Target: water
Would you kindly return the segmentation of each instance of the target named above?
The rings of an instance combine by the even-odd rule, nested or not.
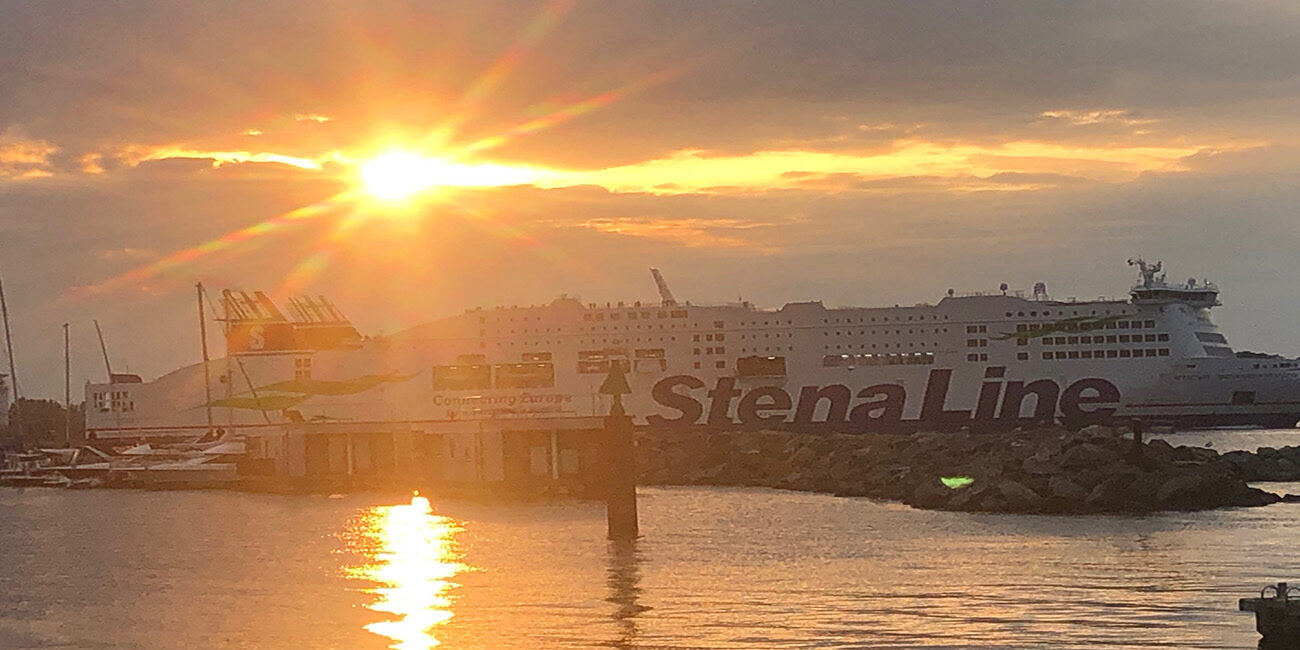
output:
[[[758,489],[641,488],[643,539],[629,547],[605,542],[603,508],[593,503],[499,504],[439,499],[412,503],[409,496],[280,496],[211,492],[0,490],[0,648],[431,648],[709,647],[714,648],[1042,648],[1144,647],[1255,648],[1253,616],[1235,611],[1236,600],[1279,578],[1300,582],[1300,558],[1294,536],[1300,505],[1161,515],[1070,517],[923,512],[896,504]],[[1231,434],[1217,434],[1216,449],[1230,446]]]

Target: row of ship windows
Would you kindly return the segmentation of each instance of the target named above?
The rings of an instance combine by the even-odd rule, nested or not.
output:
[[[127,391],[114,391],[112,392],[94,392],[93,399],[96,410],[102,413],[119,412],[134,412],[134,403]]]
[[[1151,334],[1091,336],[1047,337],[1041,338],[1043,345],[1089,344],[1112,343],[1165,342],[1169,341],[1169,334]]]
[[[877,345],[873,343],[869,345],[871,349],[884,348],[901,348],[903,344],[899,343],[890,344],[886,343]],[[833,346],[835,350],[844,349],[852,349],[855,347],[851,344],[846,345],[837,345]],[[910,342],[906,345],[910,348],[918,347],[918,343]],[[860,349],[867,349],[867,344],[860,344],[856,346]],[[833,347],[829,345],[824,345],[822,349],[829,350]],[[933,342],[930,347],[939,347],[939,343]],[[924,348],[927,344],[920,341],[919,346]]]
[[[1046,351],[1042,353],[1042,359],[1047,360],[1078,359],[1101,359],[1155,357],[1170,357],[1170,350],[1166,348],[1145,348],[1143,349],[1124,349],[1056,351],[1052,352]]]
[[[1021,323],[1016,326],[1017,332],[1039,331],[1045,329],[1053,331],[1057,330],[1070,331],[1082,331],[1106,329],[1112,330],[1117,329],[1132,329],[1155,328],[1157,323],[1153,320],[1134,320],[1132,321],[1115,321],[1103,323],[1093,323],[1085,322],[1077,323],[1043,324],[1032,323],[1028,324]],[[970,326],[967,332],[971,332]]]
[[[897,353],[824,355],[823,360],[823,367],[846,367],[869,366],[898,365],[929,365],[935,363],[935,354],[927,353]]]
[[[838,319],[840,318],[833,319],[834,323],[853,323],[876,322],[878,318],[871,317],[869,318],[859,318],[855,320],[851,318]],[[923,315],[918,317],[910,316],[906,317],[908,321],[923,321],[928,318]],[[929,320],[935,321],[939,320],[938,315],[930,315]],[[890,317],[881,317],[880,322],[890,322]],[[824,319],[822,323],[827,324],[832,323],[832,319]],[[901,322],[903,317],[894,317],[894,322]],[[948,316],[944,315],[942,320],[948,320]]]
[[[1026,313],[1022,311],[1014,313],[1014,317],[1025,317]],[[1039,316],[1037,311],[1030,311],[1028,316],[1033,317]],[[1048,316],[1052,315],[1052,312],[1048,311],[1043,311],[1042,316]],[[1013,312],[1006,312],[1005,316],[1009,318],[1013,317]],[[1076,316],[1080,315],[1078,310],[1073,310],[1071,315]],[[1056,314],[1061,317],[1066,315],[1064,311],[1060,311]],[[1089,315],[1096,316],[1097,314],[1096,310],[1091,310]],[[1109,315],[1111,310],[1104,310],[1104,315]],[[1121,315],[1127,313],[1122,310]]]
[[[629,311],[627,312],[613,312],[608,314],[609,320],[614,321],[620,320],[625,313],[627,320],[650,320],[652,311]],[[655,317],[661,319],[669,318],[673,319],[682,318],[687,318],[689,313],[685,310],[673,310],[671,311],[661,311],[655,312]],[[601,312],[595,313],[587,313],[583,315],[583,321],[604,321],[606,318],[606,314]]]
[[[928,332],[924,329],[916,330],[909,329],[906,333],[911,334],[919,333],[921,334],[932,333],[936,334],[948,332],[948,328],[936,328]],[[878,332],[871,330],[861,330],[857,332],[857,336],[877,335],[877,334],[889,336],[890,332],[888,329]],[[837,331],[833,333],[838,336],[842,335],[851,336],[855,335],[853,331]],[[894,330],[893,334],[899,335],[903,334],[902,330]],[[831,331],[825,331],[824,336],[831,336]]]

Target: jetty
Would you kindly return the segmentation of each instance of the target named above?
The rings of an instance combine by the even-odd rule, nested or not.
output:
[[[1256,628],[1262,637],[1259,645],[1260,649],[1290,649],[1300,647],[1300,596],[1300,587],[1289,586],[1287,582],[1280,582],[1275,585],[1270,585],[1263,588],[1258,597],[1240,599],[1238,605],[1239,611],[1252,612],[1256,614]]]

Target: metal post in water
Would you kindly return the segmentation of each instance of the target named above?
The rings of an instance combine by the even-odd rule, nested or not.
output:
[[[626,414],[622,401],[622,396],[631,392],[621,364],[615,359],[611,364],[609,374],[598,392],[612,396],[612,406],[609,414],[604,420],[604,431],[609,460],[609,473],[606,483],[607,527],[609,540],[620,541],[635,540],[639,535],[633,431],[632,418]]]

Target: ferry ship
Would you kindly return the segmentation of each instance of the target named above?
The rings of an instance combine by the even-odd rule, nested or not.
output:
[[[998,292],[946,296],[936,302],[909,306],[830,308],[819,301],[791,303],[774,310],[748,304],[702,305],[676,301],[659,271],[651,269],[661,295],[657,301],[593,304],[565,295],[543,306],[478,308],[385,336],[364,336],[325,298],[291,298],[286,313],[262,292],[224,291],[221,298],[226,345],[225,357],[181,368],[149,382],[125,376],[86,385],[88,435],[98,439],[214,439],[302,422],[338,422],[420,426],[460,420],[604,415],[611,399],[599,390],[612,371],[624,373],[630,393],[623,402],[639,426],[767,427],[854,432],[1007,428],[1056,421],[1072,427],[1134,419],[1182,428],[1225,426],[1294,427],[1300,418],[1300,361],[1280,356],[1235,351],[1209,315],[1220,304],[1218,287],[1206,281],[1168,282],[1160,264],[1130,259],[1139,276],[1127,300],[1053,301],[1039,282],[1028,296],[1001,287]]]

